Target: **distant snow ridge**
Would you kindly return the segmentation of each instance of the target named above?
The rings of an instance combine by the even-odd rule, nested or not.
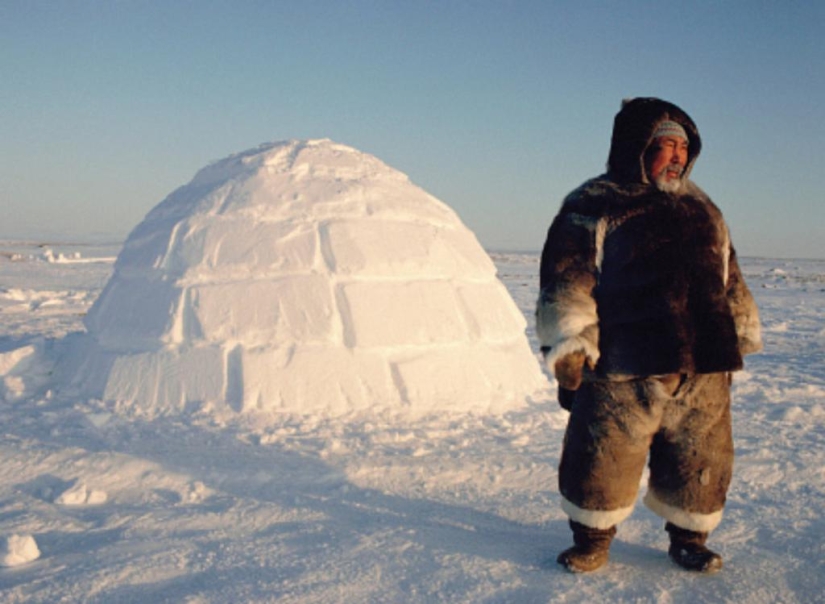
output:
[[[516,407],[547,384],[524,333],[525,320],[495,273],[495,267],[474,236],[450,208],[410,182],[407,176],[369,155],[326,139],[268,144],[209,165],[152,210],[132,232],[116,262],[114,274],[85,320],[93,344],[74,380],[91,396],[135,405],[152,414],[174,412],[205,404],[234,411],[347,414],[354,411],[396,409],[415,415],[444,410],[504,410]]]

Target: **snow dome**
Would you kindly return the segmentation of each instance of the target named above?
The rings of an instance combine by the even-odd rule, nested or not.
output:
[[[90,344],[74,380],[89,396],[134,405],[147,412],[168,413],[209,405],[240,411],[343,414],[363,410],[400,409],[417,415],[442,410],[498,410],[516,407],[547,384],[524,334],[526,321],[497,277],[494,265],[476,239],[449,207],[411,183],[407,176],[367,154],[325,139],[268,144],[209,165],[153,209],[128,237],[111,278],[85,319]]]

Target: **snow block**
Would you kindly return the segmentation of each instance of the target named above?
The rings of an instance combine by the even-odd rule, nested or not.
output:
[[[165,269],[174,273],[187,275],[187,280],[196,282],[201,279],[208,282],[219,280],[231,281],[313,270],[321,263],[317,233],[310,225],[284,222],[264,222],[252,221],[242,216],[216,216],[191,221],[183,228],[176,232],[177,243],[163,261]],[[209,220],[212,224],[204,225],[202,220]]]
[[[341,341],[333,322],[334,307],[333,294],[328,279],[320,275],[302,275],[289,278],[249,281],[242,284],[228,283],[194,286],[187,291],[184,340],[203,339],[210,342],[240,341],[249,346],[276,345],[289,345],[295,342],[309,343]],[[239,286],[243,291],[243,295],[237,295]]]
[[[376,406],[392,408],[400,406],[401,401],[388,364],[383,355],[366,351],[324,347],[304,347],[290,353],[277,349],[244,351],[241,368],[243,385],[242,410],[279,411],[304,414],[325,413],[335,415],[368,410]]]
[[[349,347],[388,347],[441,344],[468,340],[468,333],[462,310],[452,284],[445,281],[416,281],[396,283],[356,282],[342,287],[343,302],[346,306],[344,321],[346,327],[345,341]]]
[[[466,283],[459,285],[456,289],[457,295],[461,303],[468,330],[473,340],[479,340],[491,343],[520,342],[527,326],[525,319],[508,293],[504,285],[497,281],[482,283]]]
[[[119,355],[115,356],[107,377],[101,398],[114,401],[133,401],[146,408],[161,414],[184,411],[188,403],[196,403],[224,398],[226,389],[225,362],[225,352],[221,347],[211,346],[188,349],[166,349],[161,351]]]
[[[399,275],[424,279],[447,279],[451,278],[474,279],[486,279],[495,269],[487,256],[479,257],[477,242],[464,232],[438,227],[428,223],[384,222],[381,229],[376,229],[373,220],[363,220],[334,223],[326,227],[324,239],[329,250],[331,267],[338,274],[390,278]]]
[[[120,273],[117,279],[111,279],[93,307],[96,311],[88,313],[85,322],[88,329],[104,349],[128,352],[151,350],[165,346],[175,332],[175,323],[183,292],[182,287],[175,282],[160,275],[149,278]]]

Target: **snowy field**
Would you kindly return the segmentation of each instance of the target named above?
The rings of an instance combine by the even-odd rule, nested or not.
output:
[[[609,566],[591,575],[577,576],[562,571],[553,560],[571,541],[556,489],[556,471],[567,414],[555,405],[553,390],[524,409],[503,415],[439,414],[409,424],[378,415],[331,420],[320,414],[292,415],[262,429],[253,422],[220,420],[207,413],[161,418],[64,396],[51,382],[52,359],[73,353],[71,334],[83,329],[82,317],[108,280],[119,245],[48,245],[0,242],[0,602],[330,603],[335,602],[657,602],[825,603],[825,311],[825,261],[744,259],[743,271],[761,309],[766,346],[734,380],[734,427],[737,461],[725,518],[709,543],[724,556],[725,570],[711,577],[689,575],[667,561],[664,523],[641,505],[619,529]],[[537,290],[538,255],[494,253],[500,277],[530,323]]]

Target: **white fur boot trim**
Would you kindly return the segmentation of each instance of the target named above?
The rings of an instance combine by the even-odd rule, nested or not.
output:
[[[645,505],[657,515],[679,527],[688,530],[699,532],[710,532],[716,528],[721,521],[723,513],[722,510],[708,514],[703,514],[685,511],[665,503],[658,499],[652,491],[648,491],[643,500]]]
[[[561,508],[571,520],[592,528],[601,529],[607,529],[618,524],[624,520],[632,513],[634,506],[607,511],[599,510],[587,510],[580,508],[562,496]]]

